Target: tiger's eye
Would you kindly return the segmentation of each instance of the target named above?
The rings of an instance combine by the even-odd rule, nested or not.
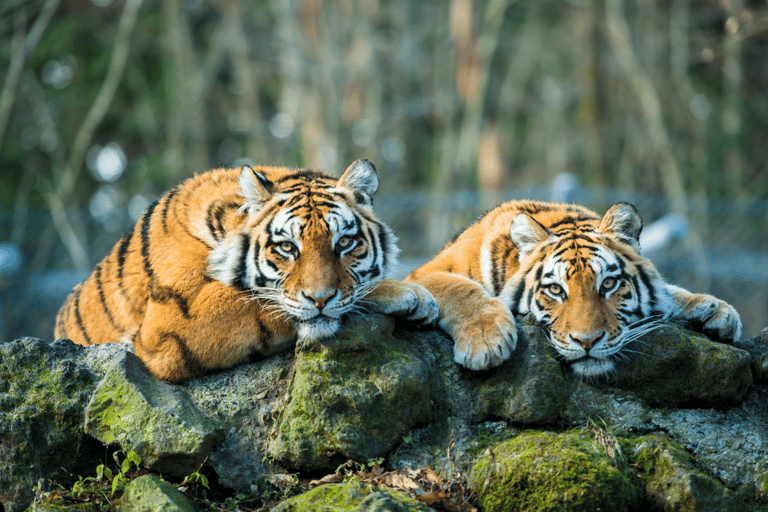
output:
[[[289,242],[282,242],[281,244],[280,242],[280,247],[284,252],[289,253],[293,252],[295,250],[295,246],[293,243]]]
[[[613,289],[616,284],[616,280],[613,278],[607,278],[605,279],[604,279],[601,285],[601,290],[604,292],[611,291],[609,290]]]
[[[349,247],[352,243],[353,239],[349,236],[342,236],[338,241],[337,243],[338,247],[343,249]]]
[[[547,286],[547,287],[550,293],[554,294],[555,295],[560,295],[563,291],[562,287],[560,285],[556,284],[551,284]]]

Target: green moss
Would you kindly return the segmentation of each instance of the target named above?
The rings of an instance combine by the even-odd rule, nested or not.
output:
[[[591,434],[583,431],[558,434],[547,432],[527,431],[519,436],[494,447],[493,454],[483,455],[472,470],[470,480],[477,494],[479,504],[486,510],[509,510],[532,511],[557,510],[589,511],[598,510],[628,510],[638,505],[640,497],[639,490],[632,476],[621,463],[617,463],[607,456],[604,449],[597,444]]]
[[[370,510],[430,511],[429,507],[415,500],[404,494],[391,489],[373,486],[360,483],[346,483],[344,484],[330,484],[320,486],[299,496],[289,499],[276,506],[273,510],[277,512],[302,512],[310,510],[331,510],[341,512],[347,511]]]
[[[319,349],[313,348],[297,354],[290,391],[290,400],[278,420],[277,434],[269,446],[269,454],[291,466],[315,469],[330,468],[348,458],[361,461],[380,456],[393,447],[415,424],[428,421],[431,416],[429,372],[424,362],[417,358],[413,348],[401,340],[393,338],[389,330],[388,338],[365,342],[354,337],[346,336]]]
[[[639,468],[639,473],[646,491],[649,501],[664,510],[686,511],[705,510],[720,510],[739,511],[748,509],[740,497],[698,469],[692,456],[680,445],[662,434],[655,434],[622,441],[622,450],[634,467]]]

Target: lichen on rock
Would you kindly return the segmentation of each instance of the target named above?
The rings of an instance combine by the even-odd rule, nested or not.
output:
[[[402,493],[386,488],[353,482],[338,484],[328,484],[317,487],[299,496],[290,498],[273,508],[273,512],[303,512],[313,510],[330,510],[342,512],[350,512],[389,511],[394,512],[427,511],[432,510],[427,506]]]
[[[294,468],[311,469],[329,468],[347,459],[362,461],[386,454],[412,427],[431,418],[429,368],[407,343],[392,336],[393,320],[380,315],[373,315],[346,326],[334,341],[301,348],[296,357],[289,401],[278,422],[275,439],[270,443],[269,452],[276,459]]]
[[[38,339],[26,338],[14,342],[0,343],[0,445],[0,503],[6,512],[13,512],[26,509],[33,496],[33,487],[42,479],[49,479],[62,468],[73,467],[73,461],[77,460],[84,438],[83,426],[84,408],[96,383],[92,372],[74,362],[75,345],[70,342],[57,342],[50,345]]]
[[[736,512],[748,510],[746,503],[735,493],[697,468],[692,457],[681,446],[662,434],[652,434],[630,440],[622,440],[623,451],[630,463],[639,470],[650,503],[659,510],[670,511],[723,511]]]
[[[558,433],[531,430],[493,447],[480,456],[470,475],[470,484],[476,493],[479,505],[485,510],[551,511],[567,510],[578,511],[610,510],[614,511],[633,510],[641,503],[642,497],[637,479],[627,469],[622,460],[608,456],[604,447],[599,445],[592,434],[583,430]]]
[[[202,413],[182,387],[159,380],[150,374],[134,354],[126,352],[117,360],[98,385],[85,411],[85,429],[88,434],[108,445],[119,445],[125,450],[132,450],[140,456],[143,465],[155,471],[182,477],[198,469],[207,456],[214,440],[220,436],[220,426]]]

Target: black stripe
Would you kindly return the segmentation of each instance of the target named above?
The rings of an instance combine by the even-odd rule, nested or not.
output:
[[[191,317],[189,310],[188,300],[178,292],[174,290],[171,287],[155,284],[153,280],[150,296],[153,301],[162,303],[166,303],[172,301],[176,303],[182,314],[186,319],[190,319]]]
[[[170,332],[165,332],[158,335],[158,347],[160,347],[166,343],[175,343],[179,349],[180,354],[186,370],[189,373],[193,375],[198,375],[203,373],[204,369],[199,359],[195,357],[189,349],[186,340],[176,333]]]
[[[251,238],[248,233],[241,233],[240,256],[236,270],[236,278],[233,284],[235,287],[241,290],[245,290],[249,288],[249,285],[247,273],[247,261]],[[258,251],[258,241],[256,247],[256,251]],[[256,253],[256,258],[258,258],[258,253]],[[258,260],[257,263],[257,268],[258,266]]]
[[[151,280],[155,279],[151,265],[149,249],[150,239],[149,233],[151,217],[153,213],[154,209],[157,205],[159,201],[156,201],[150,205],[144,215],[141,222],[141,252],[143,260],[143,266],[146,274]]]
[[[119,243],[117,256],[118,268],[117,270],[118,278],[121,282],[121,287],[124,273],[124,266],[128,248],[132,239],[133,229],[124,234],[122,238]]]
[[[99,263],[96,267],[94,274],[95,279],[97,287],[99,294],[100,301],[104,313],[115,330],[122,333],[122,329],[118,326],[114,317],[109,309],[107,304],[106,299],[103,288],[103,284],[101,278],[102,267],[102,263]]]
[[[80,301],[79,303],[80,295],[80,290],[73,292],[75,294],[74,301],[74,310],[75,314],[76,322],[88,346],[93,344],[85,328],[80,312]]]
[[[637,268],[638,274],[643,283],[647,287],[649,297],[648,302],[650,307],[656,303],[656,295],[649,277],[642,267],[638,266]],[[642,294],[639,296],[642,297]]]
[[[161,213],[163,229],[165,233],[168,233],[167,220],[167,216],[172,200],[178,192],[179,187],[177,186],[168,192],[165,197],[165,203]]]

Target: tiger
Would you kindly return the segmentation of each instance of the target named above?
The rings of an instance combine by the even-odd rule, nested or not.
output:
[[[435,322],[438,312],[435,300],[422,286],[390,279],[400,253],[394,232],[374,215],[372,200],[380,184],[374,165],[365,159],[353,162],[338,179],[312,169],[260,166],[210,170],[189,178],[150,205],[132,229],[123,236],[86,279],[73,289],[57,315],[54,335],[86,346],[120,341],[132,343],[136,354],[155,377],[171,382],[184,382],[215,370],[266,357],[294,345],[297,340],[328,340],[334,337],[346,317],[363,311],[397,316],[413,323],[427,325]]]
[[[602,217],[582,206],[523,200],[504,203],[491,210],[454,238],[432,259],[409,274],[404,281],[424,286],[436,298],[439,308],[439,324],[454,340],[454,361],[471,370],[483,370],[499,365],[510,357],[517,344],[516,316],[531,314],[548,332],[550,341],[559,356],[577,377],[588,379],[614,374],[617,361],[626,356],[625,347],[632,341],[669,321],[677,321],[695,326],[711,337],[726,342],[740,339],[742,327],[738,312],[729,304],[710,295],[693,293],[665,281],[652,263],[640,254],[639,238],[643,224],[637,209],[629,203],[614,204]]]

